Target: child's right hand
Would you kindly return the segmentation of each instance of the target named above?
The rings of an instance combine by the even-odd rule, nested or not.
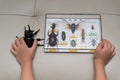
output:
[[[94,56],[94,60],[95,64],[100,64],[104,66],[110,61],[115,54],[116,52],[115,51],[115,47],[107,40],[103,39],[103,41],[97,46]]]

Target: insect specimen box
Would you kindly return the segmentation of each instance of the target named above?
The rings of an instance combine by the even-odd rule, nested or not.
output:
[[[98,14],[46,14],[45,22],[45,42],[44,46],[45,52],[94,52],[97,46],[100,42],[102,38],[101,23],[101,16]]]

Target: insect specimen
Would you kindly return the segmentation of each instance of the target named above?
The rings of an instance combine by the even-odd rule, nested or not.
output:
[[[73,35],[74,34],[76,29],[80,26],[80,23],[77,23],[77,24],[74,22],[71,23],[64,19],[63,20],[66,25],[67,23],[67,25],[71,31]]]
[[[90,42],[89,42],[91,47],[91,44],[94,48],[98,43],[98,39],[96,38],[90,38]]]
[[[91,33],[89,33],[89,36],[97,36],[97,32],[95,32],[95,28],[93,24],[91,27],[92,32],[91,30]]]
[[[28,26],[28,31],[25,26],[24,37],[25,43],[26,43],[28,47],[32,47],[34,39],[34,36],[38,34],[37,33],[41,30],[39,28],[35,33],[34,30],[31,30],[29,24]],[[38,38],[37,40],[40,41],[45,39],[42,39]],[[44,46],[39,44],[38,44],[38,46]]]
[[[91,41],[93,48],[96,44],[96,40],[93,38]]]
[[[86,29],[82,28],[81,33],[81,37],[82,43],[85,42],[85,30]]]
[[[91,27],[92,31],[93,30],[95,29],[93,24]]]
[[[50,34],[48,30],[48,37],[49,37],[47,41],[48,45],[52,46],[53,47],[57,45],[58,43],[58,39],[57,38],[58,34],[58,30],[56,34],[55,31],[56,23],[53,23],[51,27],[52,29]]]
[[[62,31],[62,32],[61,36],[63,41],[65,41],[66,37],[66,35],[65,31]]]
[[[71,40],[70,45],[73,47],[75,47],[77,44],[75,40],[73,40],[75,39]]]

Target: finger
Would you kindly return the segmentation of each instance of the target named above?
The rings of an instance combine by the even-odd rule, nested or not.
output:
[[[24,40],[24,37],[21,37],[20,39],[20,43],[25,46],[27,46]]]
[[[12,44],[12,48],[15,52],[16,51],[17,47],[15,43]]]
[[[115,56],[116,52],[115,49],[112,54],[112,56]]]
[[[16,53],[14,49],[12,48],[11,47],[10,51],[16,58]]]
[[[104,39],[103,41],[104,45],[103,50],[107,50],[108,49],[108,45],[109,45],[107,40]]]
[[[32,49],[36,49],[37,48],[37,44],[38,44],[37,40],[34,40],[32,47]]]
[[[104,41],[107,45],[107,46],[111,48],[112,47],[112,43],[106,39],[104,39]]]
[[[18,48],[20,45],[20,43],[19,38],[15,40],[15,43]]]
[[[104,42],[110,42],[106,39],[103,39]]]
[[[115,51],[115,46],[112,46],[111,49],[112,52]]]
[[[109,49],[111,49],[113,45],[112,45],[110,41],[107,40],[107,45]]]
[[[103,41],[101,42],[100,42],[96,49],[99,51],[104,47],[104,45]]]
[[[115,48],[110,41],[106,40],[105,39],[106,45],[107,50],[108,49],[112,52],[113,52]]]
[[[20,37],[19,40],[21,44],[22,42],[22,41],[24,38],[25,37]]]
[[[115,50],[111,55],[110,58],[111,59],[115,56],[116,52]]]

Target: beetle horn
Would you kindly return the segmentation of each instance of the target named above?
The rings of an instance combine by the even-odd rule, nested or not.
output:
[[[30,26],[29,24],[28,27],[29,31],[31,31]]]
[[[34,35],[38,35],[36,34],[41,30],[39,29],[34,33]]]
[[[26,31],[27,31],[25,26],[24,29]]]

